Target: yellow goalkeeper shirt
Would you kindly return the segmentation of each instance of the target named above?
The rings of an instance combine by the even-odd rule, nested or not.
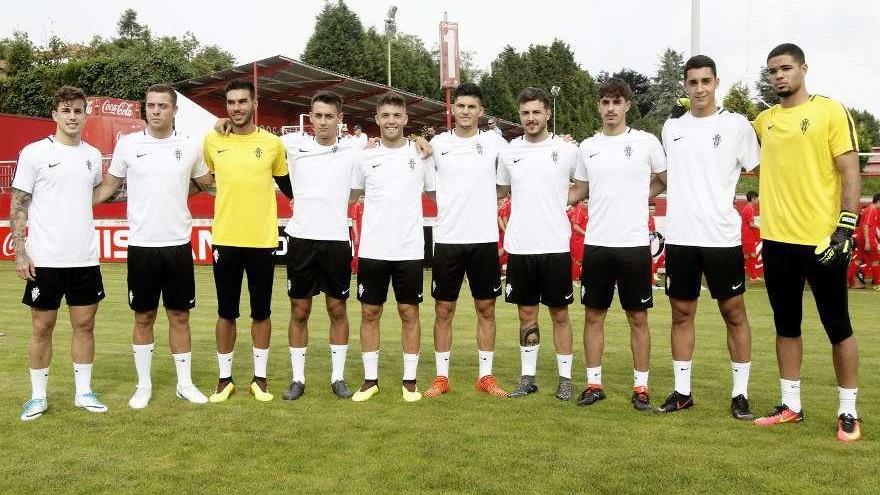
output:
[[[245,135],[209,133],[204,140],[204,159],[210,171],[215,175],[217,191],[215,203],[214,221],[212,230],[213,244],[227,246],[267,248],[277,247],[278,241],[277,205],[273,176],[282,176],[288,174],[285,149],[280,138],[269,132],[258,128],[255,132]]]
[[[808,101],[795,107],[785,108],[777,104],[761,112],[752,123],[761,144],[760,167],[761,236],[765,239],[781,242],[804,245],[816,245],[835,228],[841,207],[841,176],[835,165],[835,157],[858,149],[854,124],[846,108],[841,103],[826,97],[812,94]]]

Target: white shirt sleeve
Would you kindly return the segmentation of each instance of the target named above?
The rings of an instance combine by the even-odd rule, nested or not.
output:
[[[511,184],[509,171],[506,165],[505,158],[503,154],[499,154],[497,161],[496,180],[496,184],[504,186],[508,186]]]
[[[194,162],[192,167],[191,178],[198,178],[207,175],[209,171],[208,170],[207,165],[204,160],[203,143],[199,141],[194,141],[197,143],[198,149],[196,156],[194,158]]]
[[[436,163],[433,156],[421,160],[421,164],[423,169],[424,191],[436,191]]]
[[[740,137],[739,144],[738,162],[742,168],[749,172],[755,169],[760,164],[760,147],[755,130],[751,124],[744,118],[742,118],[739,133]]]
[[[101,184],[103,177],[103,158],[99,150],[93,148],[93,153],[94,159],[92,171],[93,175],[93,188]]]
[[[352,172],[351,177],[351,189],[361,190],[365,189],[365,177],[363,173],[363,162],[360,158],[355,161]]]
[[[108,173],[118,178],[125,178],[127,175],[127,165],[125,157],[126,153],[126,147],[127,139],[124,137],[117,142],[112,155],[111,163],[108,169]]]
[[[576,169],[574,173],[574,178],[579,181],[587,182],[589,181],[587,168],[588,164],[588,158],[583,158],[588,152],[585,145],[586,141],[582,143],[578,149],[578,155],[580,156],[580,160],[578,161]]]
[[[16,167],[15,175],[12,184],[12,188],[31,194],[33,193],[36,180],[36,169],[38,164],[36,158],[32,152],[30,147],[26,147],[20,152]]]
[[[576,178],[577,171],[580,169],[585,168],[585,164],[582,153],[580,151],[579,147],[573,144],[570,145],[571,154],[572,154],[569,166],[569,178]]]
[[[658,139],[652,135],[648,135],[653,147],[650,155],[651,169],[652,173],[659,173],[665,171],[667,167],[666,164],[666,155],[662,145]]]

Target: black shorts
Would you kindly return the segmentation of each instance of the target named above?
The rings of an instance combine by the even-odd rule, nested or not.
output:
[[[269,318],[274,274],[273,248],[236,247],[214,245],[213,250],[213,270],[218,302],[218,316],[232,321],[240,316],[239,309],[243,276],[247,275],[250,300],[250,318],[259,321]]]
[[[291,237],[288,244],[287,265],[287,278],[288,296],[293,299],[309,299],[323,291],[327,296],[337,299],[344,300],[349,297],[351,277],[351,246],[349,241],[339,241],[303,239]]]
[[[507,269],[507,278],[505,288],[505,300],[509,303],[525,306],[534,306],[542,303],[549,307],[565,307],[573,302],[573,291],[571,277],[571,258],[569,252],[561,253],[531,254],[509,254]]]
[[[379,305],[386,303],[389,281],[393,288],[396,301],[402,304],[420,304],[423,300],[423,260],[390,261],[365,258],[360,258],[357,277],[358,300],[364,304]]]
[[[127,278],[129,307],[136,312],[152,311],[158,309],[160,293],[165,308],[175,310],[189,310],[195,306],[195,285],[191,245],[187,243],[180,246],[154,247],[128,246],[128,273]]]
[[[88,306],[96,303],[105,298],[104,290],[100,268],[97,266],[63,268],[35,267],[35,280],[26,282],[22,303],[35,309],[48,310],[58,310],[63,296],[69,306]]]
[[[608,309],[611,305],[616,285],[622,309],[629,311],[645,310],[653,306],[653,294],[651,278],[651,265],[652,259],[650,246],[628,247],[610,247],[586,245],[584,249],[583,265],[581,276],[581,301],[585,306],[595,309]]]
[[[805,281],[809,283],[821,321],[831,343],[836,344],[844,340],[853,334],[848,308],[846,264],[839,264],[827,267],[819,263],[814,252],[815,246],[800,245],[764,240],[762,252],[766,288],[770,304],[774,314],[774,321],[777,335],[795,338],[801,335],[803,293]]]
[[[494,299],[501,294],[500,265],[498,259],[497,242],[490,243],[464,244],[435,244],[432,271],[432,295],[436,300],[453,302],[458,299],[463,279],[466,273],[473,299]]]
[[[745,293],[745,274],[742,246],[728,247],[708,247],[675,245],[667,244],[665,265],[666,275],[666,294],[671,298],[683,300],[694,300],[699,297],[701,289],[701,277],[705,275],[711,297],[717,300],[724,300]]]

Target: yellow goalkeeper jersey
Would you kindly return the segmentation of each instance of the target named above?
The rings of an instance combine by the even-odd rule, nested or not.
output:
[[[752,123],[761,144],[759,188],[762,238],[775,241],[804,245],[816,245],[835,228],[841,207],[841,176],[835,165],[834,158],[851,151],[858,151],[854,124],[846,108],[841,103],[826,97],[812,94],[808,101],[795,107],[785,108],[777,104],[761,112]]]

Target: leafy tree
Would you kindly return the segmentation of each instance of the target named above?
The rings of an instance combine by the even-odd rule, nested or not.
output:
[[[660,58],[657,74],[653,77],[649,92],[650,100],[653,104],[648,116],[661,125],[668,117],[674,102],[685,94],[683,86],[683,72],[684,64],[683,55],[668,47]]]
[[[768,108],[773,105],[779,103],[779,97],[777,96],[769,79],[769,74],[766,66],[762,66],[760,72],[759,80],[755,84],[755,89],[759,100],[757,104],[759,111]]]
[[[735,112],[744,115],[748,119],[753,121],[759,112],[757,106],[752,102],[748,86],[744,82],[740,81],[732,86],[723,100],[723,107],[729,111]]]
[[[873,146],[880,146],[880,121],[872,114],[866,110],[859,110],[850,108],[849,111],[855,125],[856,130],[858,147],[861,152],[870,152]],[[867,157],[862,157],[863,164],[867,161]]]
[[[150,39],[150,32],[148,28],[142,25],[137,22],[137,12],[133,9],[129,8],[123,12],[117,24],[117,33],[120,41],[124,43],[136,40],[146,41]]]
[[[314,30],[301,57],[304,62],[315,66],[361,78],[366,76],[366,65],[370,63],[367,59],[368,55],[368,38],[357,14],[350,10],[343,0],[339,0],[335,3],[327,2],[322,10],[317,16]]]
[[[555,39],[551,45],[531,45],[527,51],[520,54],[507,45],[492,63],[492,72],[483,77],[481,81],[486,106],[489,112],[515,122],[519,121],[517,99],[518,92],[528,86],[534,86],[543,89],[549,94],[550,86],[559,86],[561,90],[556,103],[557,110],[556,121],[558,133],[569,133],[579,140],[595,133],[601,124],[596,106],[597,86],[593,78],[576,63],[570,45]]]

